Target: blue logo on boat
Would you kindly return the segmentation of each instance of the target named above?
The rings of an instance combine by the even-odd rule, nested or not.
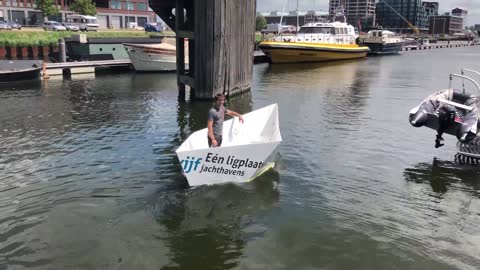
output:
[[[181,165],[184,172],[187,173],[191,172],[192,170],[195,171],[196,171],[201,162],[202,158],[198,158],[192,157],[187,156],[187,158],[181,161]]]

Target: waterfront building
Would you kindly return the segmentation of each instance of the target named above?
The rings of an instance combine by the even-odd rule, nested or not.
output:
[[[466,9],[460,8],[457,7],[457,8],[452,9],[451,15],[463,18],[463,21],[462,28],[463,30],[463,26],[466,24],[468,12]]]
[[[421,0],[384,0],[376,4],[376,14],[377,24],[381,26],[385,29],[391,30],[395,32],[401,32],[405,33],[412,32],[412,27],[409,26],[409,23],[416,27],[420,32],[428,32],[428,18],[425,5],[423,4]],[[402,19],[396,12],[400,13],[406,20]]]
[[[297,11],[284,12],[282,17],[282,12],[276,11],[271,12],[263,12],[259,13],[266,19],[267,24],[279,24],[281,19],[283,25],[292,25],[297,26]],[[329,16],[328,12],[318,11],[310,11],[306,12],[298,12],[298,23],[300,27],[308,23],[313,22],[324,22],[328,21]]]
[[[148,0],[95,0],[97,14],[96,16],[101,29],[110,28],[118,29],[121,28],[127,28],[130,22],[136,22],[139,26],[143,26],[148,22],[156,22],[156,14],[150,9]],[[11,20],[23,25],[30,26],[39,26],[43,25],[43,17],[40,11],[35,9],[35,0],[4,0],[0,2],[0,20]],[[55,16],[49,16],[48,20],[53,20],[61,22],[66,20],[67,15],[75,13],[67,8],[72,4],[74,0],[56,0],[56,5],[60,13]]]
[[[335,15],[339,8],[343,7],[343,11],[346,17],[347,22],[355,26],[359,26],[360,25],[364,28],[370,27],[374,25],[375,17],[375,0],[329,0],[329,12],[331,16]]]
[[[452,35],[459,34],[463,32],[463,18],[458,16],[449,15],[448,13],[443,15],[431,16],[429,22],[429,34],[437,35],[441,36],[448,35]]]
[[[423,1],[422,3],[425,9],[426,16],[429,18],[431,16],[435,16],[440,14],[438,14],[439,8],[439,2],[435,2]]]

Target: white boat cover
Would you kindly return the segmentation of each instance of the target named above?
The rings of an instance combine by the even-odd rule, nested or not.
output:
[[[176,151],[182,167],[183,172],[187,178],[190,186],[217,184],[227,182],[246,182],[256,175],[259,170],[266,165],[270,157],[282,140],[279,128],[278,113],[278,107],[276,103],[243,115],[244,123],[240,123],[238,117],[224,122],[223,131],[223,141],[221,147],[208,148],[207,128],[194,132]]]

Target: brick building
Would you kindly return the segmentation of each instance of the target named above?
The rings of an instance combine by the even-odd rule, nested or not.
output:
[[[149,7],[148,0],[94,0],[97,11],[97,18],[101,29],[110,28],[118,29],[127,27],[129,22],[135,22],[142,26],[148,22],[156,22],[156,15]],[[34,26],[43,24],[43,17],[40,11],[35,9],[35,0],[0,0],[0,20],[11,20],[21,24]],[[55,20],[60,22],[64,21],[68,15],[75,13],[67,9],[74,0],[55,0],[60,13],[55,16],[49,16],[48,20]]]

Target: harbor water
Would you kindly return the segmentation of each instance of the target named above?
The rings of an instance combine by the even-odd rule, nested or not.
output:
[[[434,149],[435,131],[428,129],[411,127],[408,122],[408,112],[434,91],[448,88],[449,73],[459,73],[462,67],[480,70],[480,56],[478,47],[404,52],[398,55],[332,63],[307,64],[255,65],[251,92],[227,101],[228,108],[243,113],[277,102],[283,141],[276,157],[277,169],[246,185],[230,184],[189,188],[173,151],[194,131],[205,127],[210,102],[178,102],[175,74],[153,74],[118,73],[98,75],[94,78],[0,84],[0,269],[409,269],[480,269],[480,168],[455,163],[456,138],[445,135],[445,147]]]

